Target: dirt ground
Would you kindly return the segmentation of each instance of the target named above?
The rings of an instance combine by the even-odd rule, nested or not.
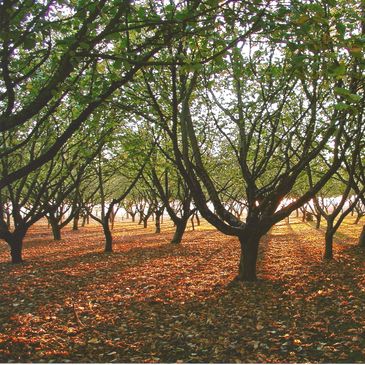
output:
[[[259,282],[251,284],[230,284],[237,272],[239,246],[237,238],[225,236],[204,223],[194,231],[188,230],[180,246],[169,245],[173,232],[172,222],[166,221],[162,226],[162,234],[154,234],[152,221],[147,229],[130,222],[119,222],[113,232],[115,253],[109,254],[103,253],[103,237],[100,225],[90,225],[75,232],[65,227],[62,241],[54,241],[46,224],[38,224],[29,231],[25,241],[24,265],[10,265],[7,245],[0,241],[0,362],[224,362],[240,363],[261,362],[275,363],[298,362],[365,362],[365,253],[355,246],[362,224],[354,225],[352,217],[345,222],[336,237],[335,258],[332,262],[322,262],[324,232],[293,218],[290,225],[281,222],[263,239],[258,267]]]

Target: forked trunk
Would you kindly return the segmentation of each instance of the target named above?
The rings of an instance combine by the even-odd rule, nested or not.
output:
[[[130,214],[132,219],[133,224],[135,221],[135,214]]]
[[[175,232],[173,237],[171,241],[171,244],[180,244],[182,240],[183,235],[185,231],[188,219],[189,218],[183,218],[185,219],[181,219],[179,222],[175,223],[176,225]]]
[[[112,241],[112,235],[109,226],[108,220],[106,218],[106,222],[103,222],[103,230],[105,238],[105,252],[113,252]]]
[[[241,253],[239,267],[239,273],[236,279],[240,281],[247,281],[251,282],[257,280],[256,271],[256,266],[257,262],[258,254],[259,243],[261,236],[252,236],[248,238],[245,236],[239,237],[241,249]]]
[[[358,246],[364,248],[365,248],[365,224],[362,229],[362,231],[359,238]]]

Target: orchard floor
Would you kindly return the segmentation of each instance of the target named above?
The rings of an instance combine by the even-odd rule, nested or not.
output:
[[[239,246],[236,238],[224,236],[205,223],[196,230],[186,232],[182,246],[173,246],[168,243],[174,233],[170,222],[163,223],[161,234],[153,234],[153,227],[145,229],[132,222],[119,222],[114,230],[115,253],[103,254],[103,237],[99,226],[93,225],[75,232],[65,227],[62,240],[54,243],[46,225],[39,224],[31,229],[25,240],[24,265],[10,265],[8,247],[0,241],[0,362],[217,362],[248,363],[255,362],[280,363],[303,362],[318,363],[365,362],[365,253],[354,246],[363,224],[353,225],[353,218],[345,222],[338,235],[335,247],[335,261],[322,262],[323,232],[294,218],[289,225],[280,222],[263,240],[258,268],[259,282],[252,284],[230,284],[237,272]]]

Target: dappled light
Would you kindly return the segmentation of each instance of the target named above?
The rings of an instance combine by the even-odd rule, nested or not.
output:
[[[70,230],[65,231],[63,241],[53,243],[49,235],[39,235],[46,230],[45,225],[36,225],[27,237],[25,247],[25,265],[11,266],[3,249],[0,268],[2,279],[1,317],[0,359],[23,361],[66,361],[169,362],[173,361],[194,362],[236,362],[308,362],[315,361],[332,362],[338,359],[347,362],[363,359],[364,326],[363,305],[365,290],[364,260],[352,252],[357,237],[353,230],[348,232],[348,242],[336,244],[337,261],[323,265],[321,235],[310,225],[292,218],[292,225],[280,223],[265,237],[260,254],[259,281],[256,285],[233,283],[239,252],[238,240],[222,235],[204,223],[199,230],[186,232],[183,246],[167,245],[172,232],[171,222],[165,222],[159,235],[129,223],[117,223],[115,230],[115,252],[111,255],[100,252],[103,245],[95,243],[103,234],[95,232],[95,226],[84,228],[77,236]],[[73,255],[79,248],[84,248],[80,255]],[[91,235],[95,244],[86,244]],[[49,246],[42,246],[48,238]]]

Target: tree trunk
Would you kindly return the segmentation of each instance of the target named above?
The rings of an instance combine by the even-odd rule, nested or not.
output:
[[[308,222],[312,222],[313,220],[313,214],[309,212],[306,212],[306,221]]]
[[[296,218],[299,218],[299,211],[300,210],[296,209]]]
[[[362,215],[361,214],[357,214],[356,220],[355,220],[354,224],[358,224],[360,220],[362,217]]]
[[[111,229],[112,230],[114,229],[114,225],[116,213],[112,212],[114,213],[111,213],[110,217]]]
[[[188,218],[182,218],[177,224],[176,222],[176,227],[174,235],[171,241],[171,244],[180,244],[184,233],[185,231],[188,220]]]
[[[56,218],[52,215],[50,215],[49,218],[49,222],[51,226],[54,239],[55,240],[61,240],[61,230],[58,224],[58,222]]]
[[[325,236],[325,246],[324,259],[329,260],[333,259],[333,236],[334,234],[332,224],[331,222],[327,222],[327,228]]]
[[[8,212],[8,208],[5,213],[6,215],[6,223],[8,230],[10,230],[11,224],[11,215],[9,211]]]
[[[130,213],[132,220],[133,224],[135,221],[135,215],[137,214],[134,214]]]
[[[103,230],[105,238],[105,252],[113,252],[112,241],[112,235],[109,226],[108,220],[106,218],[106,222],[103,222]]]
[[[76,213],[75,217],[74,215],[73,224],[73,228],[71,228],[75,231],[78,230],[79,217],[80,217],[79,213]]]
[[[23,240],[25,235],[25,231],[24,233],[14,233],[16,232],[12,233],[10,238],[7,241],[10,247],[11,260],[12,264],[18,264],[23,262],[22,256]]]
[[[161,218],[161,214],[160,212],[156,212],[155,217],[155,224],[156,228],[155,233],[157,233],[157,234],[161,232],[161,224],[160,220]]]
[[[320,228],[321,218],[321,214],[317,214],[319,215],[316,215],[316,229],[319,229]]]
[[[52,230],[54,238],[54,240],[59,241],[57,240],[61,240],[61,230],[58,224],[52,225],[51,223],[52,227]]]
[[[194,216],[195,215],[192,215],[191,220],[192,230],[195,231]]]
[[[256,271],[256,267],[257,261],[260,236],[253,236],[248,239],[246,235],[239,238],[241,249],[241,253],[239,267],[239,273],[236,279],[240,281],[247,281],[251,282],[257,280]]]
[[[198,226],[200,226],[200,220],[198,212],[195,213],[195,214],[197,225]]]
[[[143,228],[147,228],[148,224],[148,217],[146,217],[148,216],[144,217],[142,221],[143,221]]]
[[[359,238],[358,245],[360,247],[365,248],[365,224],[362,229],[362,231]]]

